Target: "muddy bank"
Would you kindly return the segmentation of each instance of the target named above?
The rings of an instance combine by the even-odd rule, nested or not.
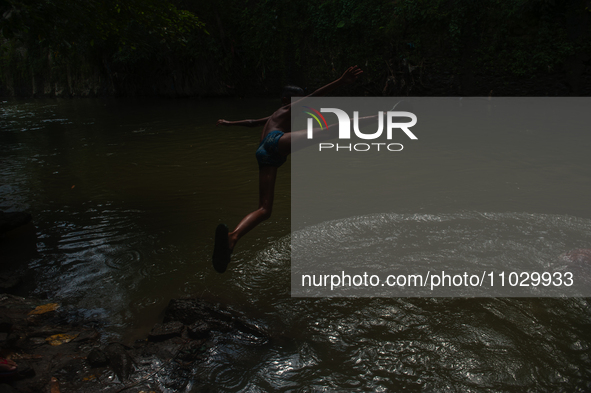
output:
[[[207,361],[225,342],[254,348],[271,344],[271,338],[264,324],[230,307],[197,299],[186,299],[172,300],[166,310],[163,322],[154,326],[149,336],[130,345],[116,342],[105,342],[93,321],[72,318],[73,311],[54,303],[4,294],[0,296],[0,344],[2,356],[14,360],[19,366],[19,374],[1,379],[5,391],[28,392],[132,392],[151,391],[155,392],[182,391],[189,389],[206,390],[209,383],[195,374],[195,369]]]
[[[0,357],[10,359],[18,363],[18,372],[10,375],[0,375],[0,392],[130,392],[151,391],[156,392],[181,391],[209,386],[205,378],[196,377],[194,371],[225,343],[249,347],[258,347],[270,343],[270,337],[264,324],[231,307],[198,299],[172,300],[165,311],[162,322],[153,327],[149,335],[133,343],[110,342],[104,333],[104,321],[94,319],[82,310],[60,304],[49,299],[38,299],[26,296],[35,289],[34,275],[28,268],[29,263],[36,255],[36,230],[28,213],[18,212],[0,214],[0,280]]]

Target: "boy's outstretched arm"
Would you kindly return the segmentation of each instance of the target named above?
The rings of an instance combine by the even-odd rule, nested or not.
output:
[[[269,118],[270,117],[266,117],[266,118],[257,119],[253,119],[234,121],[230,121],[222,119],[219,119],[216,124],[216,126],[222,125],[223,126],[238,126],[253,127],[263,125],[266,123]]]
[[[353,83],[357,78],[357,77],[364,72],[356,66],[352,66],[347,69],[340,78],[316,90],[312,93],[306,97],[324,96],[338,87]]]
[[[352,66],[347,69],[340,78],[318,89],[308,96],[322,96],[327,94],[338,87],[349,84],[353,83],[357,78],[357,77],[364,72],[356,66]]]

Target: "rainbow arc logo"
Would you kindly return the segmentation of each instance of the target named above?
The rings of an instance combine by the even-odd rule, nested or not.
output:
[[[324,128],[323,125],[320,121],[319,117],[321,118],[324,124],[328,129],[328,127],[327,123],[323,115],[317,110],[313,108],[306,106],[302,107],[311,111],[308,111],[304,110],[305,113],[308,114],[314,118],[317,122],[323,131]]]

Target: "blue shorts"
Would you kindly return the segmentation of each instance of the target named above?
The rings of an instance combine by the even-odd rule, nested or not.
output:
[[[283,132],[276,130],[267,134],[263,140],[260,144],[256,152],[256,156],[259,166],[267,166],[280,167],[286,160],[286,156],[284,156],[279,153],[278,144],[279,140],[284,134]]]

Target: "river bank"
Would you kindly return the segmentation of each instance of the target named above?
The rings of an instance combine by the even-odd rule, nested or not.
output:
[[[0,222],[2,251],[13,263],[12,270],[3,265],[0,289],[0,357],[13,360],[19,365],[15,374],[0,376],[0,392],[22,392],[27,393],[46,392],[143,392],[181,391],[200,387],[207,388],[208,383],[192,375],[195,362],[206,362],[213,352],[212,348],[217,347],[231,335],[250,346],[266,345],[270,339],[264,325],[233,308],[199,299],[173,299],[164,311],[162,320],[153,327],[148,335],[132,343],[114,342],[101,333],[101,322],[85,315],[83,311],[46,299],[18,296],[6,292],[29,293],[34,286],[34,279],[14,262],[26,264],[31,255],[23,245],[31,241],[30,232],[35,230],[29,213],[2,213]]]
[[[58,303],[45,303],[41,300],[4,294],[0,296],[0,345],[3,357],[14,360],[18,365],[18,371],[15,375],[3,377],[0,381],[0,392],[21,392],[25,393],[48,392],[138,392],[147,391],[154,392],[207,390],[211,382],[194,375],[194,371],[198,364],[206,364],[209,358],[228,349],[223,347],[240,342],[247,349],[255,350],[261,346],[269,345],[271,339],[263,323],[253,320],[235,309],[199,299],[179,299],[171,301],[165,312],[163,322],[154,326],[148,336],[130,345],[118,342],[106,342],[91,320],[72,318],[73,310],[62,308]]]

